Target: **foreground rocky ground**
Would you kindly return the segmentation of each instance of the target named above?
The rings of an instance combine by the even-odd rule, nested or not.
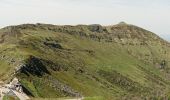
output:
[[[15,98],[15,100],[17,100],[17,98],[20,100],[26,100],[30,99],[23,91],[22,87],[17,78],[14,78],[13,81],[12,81],[8,84],[6,84],[2,82],[1,81],[0,90],[0,100],[4,100],[4,98],[9,96]]]

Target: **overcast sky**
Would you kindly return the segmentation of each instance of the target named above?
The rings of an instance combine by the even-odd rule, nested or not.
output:
[[[93,24],[112,25],[116,24],[122,21],[124,21],[127,23],[136,25],[145,28],[158,34],[165,37],[168,35],[170,36],[170,4],[170,0],[0,0],[0,27],[2,27],[6,26],[27,23],[40,23],[63,24]]]

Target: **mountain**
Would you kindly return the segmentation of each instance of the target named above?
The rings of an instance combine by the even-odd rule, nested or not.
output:
[[[170,35],[168,34],[160,34],[159,36],[168,41],[170,41]]]
[[[153,99],[157,98],[162,99],[167,99],[170,95],[170,66],[169,62],[170,56],[170,44],[155,34],[142,28],[122,22],[116,25],[102,26],[97,24],[89,25],[79,25],[75,26],[67,25],[63,25],[37,24],[26,24],[14,26],[10,26],[0,29],[0,81],[9,82],[12,78],[17,77],[30,97],[39,98],[49,98],[72,97],[84,97],[88,99],[105,100],[123,99],[134,100]]]

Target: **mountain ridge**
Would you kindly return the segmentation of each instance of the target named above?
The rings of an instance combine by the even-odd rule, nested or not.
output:
[[[137,26],[123,23],[109,26],[102,26],[98,24],[88,25],[78,25],[74,26],[70,25],[57,25],[43,24],[37,23],[39,24],[26,24],[14,26],[10,26],[0,29],[0,44],[1,48],[0,51],[1,55],[0,62],[1,75],[0,80],[7,80],[11,74],[17,77],[25,88],[36,98],[42,97],[46,98],[65,97],[69,96],[74,97],[80,96],[87,97],[97,97],[104,100],[109,99],[133,99],[137,98],[141,100],[145,98],[168,98],[170,89],[169,82],[169,58],[170,48],[169,43],[153,33]],[[44,94],[47,92],[51,94]]]

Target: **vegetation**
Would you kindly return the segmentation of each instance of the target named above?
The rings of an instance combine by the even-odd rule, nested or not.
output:
[[[44,24],[28,24],[6,27],[0,30],[0,80],[9,81],[11,75],[18,77],[30,96],[37,98],[50,98],[73,97],[85,97],[85,100],[99,100],[128,99],[155,99],[153,98],[161,99],[165,99],[169,97],[170,89],[170,79],[168,78],[170,70],[170,66],[169,62],[170,56],[170,44],[153,33],[133,25],[122,23],[111,26],[103,26],[95,24],[96,25],[59,26]]]
[[[13,96],[9,96],[5,95],[3,98],[3,100],[19,100],[19,98]]]

